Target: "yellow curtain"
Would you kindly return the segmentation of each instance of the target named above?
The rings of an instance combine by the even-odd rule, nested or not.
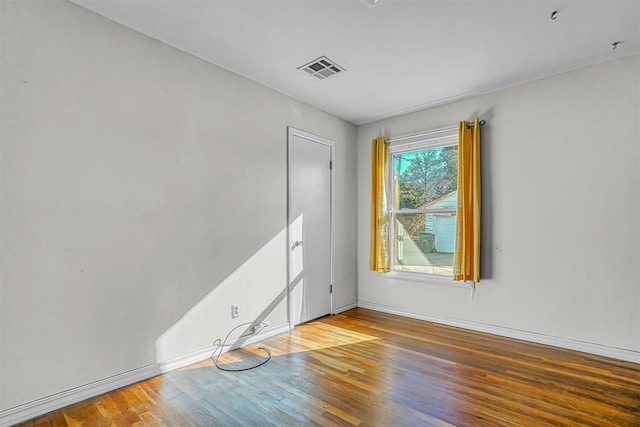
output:
[[[388,140],[385,138],[377,138],[372,140],[372,187],[371,230],[370,270],[381,272],[388,272],[390,268],[388,246],[388,224],[387,195],[386,189],[387,181]]]
[[[454,262],[454,281],[469,281],[478,282],[480,278],[480,240],[481,210],[481,184],[480,161],[480,127],[478,117],[472,122],[460,122],[459,133],[459,156],[458,197],[456,243]]]

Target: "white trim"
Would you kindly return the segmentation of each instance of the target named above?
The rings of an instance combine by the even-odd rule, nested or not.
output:
[[[288,323],[285,323],[275,327],[266,326],[261,330],[264,331],[250,337],[246,340],[242,341],[240,345],[237,345],[237,342],[241,340],[239,338],[234,344],[230,346],[230,350],[253,344],[282,333],[289,332],[291,329]],[[209,357],[211,353],[208,354],[207,357]]]
[[[338,314],[343,312],[357,307],[357,303],[356,302],[348,304],[344,305],[343,305],[334,309],[333,314]]]
[[[358,307],[402,316],[461,328],[542,344],[577,351],[603,356],[636,363],[640,363],[640,352],[636,351],[576,340],[499,326],[452,318],[437,316],[425,315],[414,313],[388,306],[364,301],[358,301]]]
[[[424,137],[423,139],[415,139],[411,141],[403,141],[389,144],[389,154],[393,155],[416,151],[432,149],[443,147],[455,146],[459,145],[459,137],[457,134],[452,136],[433,138],[434,139]]]
[[[207,347],[180,356],[122,373],[64,391],[4,410],[0,412],[0,427],[4,427],[23,422],[70,405],[129,385],[177,369],[205,360],[210,357],[215,347]],[[275,327],[267,327],[260,333],[243,342],[240,346],[248,345],[290,330],[288,323]],[[228,351],[237,347],[233,345],[224,351]]]
[[[475,283],[470,281],[466,282],[453,280],[454,277],[427,273],[421,273],[417,272],[415,273],[404,271],[393,270],[385,273],[379,273],[379,277],[386,279],[390,279],[415,281],[427,284],[434,284],[444,286],[475,290]]]
[[[322,137],[288,126],[287,129],[287,230],[286,234],[287,246],[287,297],[288,317],[291,330],[294,328],[293,319],[292,315],[293,311],[291,293],[290,260],[291,248],[290,235],[290,224],[292,219],[290,198],[293,192],[291,176],[293,164],[292,151],[293,137],[298,136],[313,142],[328,146],[330,149],[330,159],[331,163],[330,178],[330,241],[331,283],[333,291],[330,295],[330,313],[334,313],[335,307],[336,279],[335,257],[336,251],[336,238],[335,234],[336,224],[335,211],[336,213],[336,167],[335,142],[326,138]]]
[[[414,142],[420,142],[428,140],[437,140],[443,138],[450,138],[456,136],[459,131],[459,124],[443,128],[434,129],[414,134],[403,135],[388,139],[388,141],[391,146],[396,146]]]

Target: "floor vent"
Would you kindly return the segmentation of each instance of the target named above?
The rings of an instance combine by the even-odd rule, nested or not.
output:
[[[345,69],[341,67],[331,60],[324,56],[320,56],[322,57],[317,58],[306,64],[297,68],[307,72],[311,76],[321,79],[346,71]]]

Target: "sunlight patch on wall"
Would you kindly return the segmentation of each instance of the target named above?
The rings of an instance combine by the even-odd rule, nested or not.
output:
[[[224,339],[227,333],[237,325],[247,322],[268,321],[271,327],[277,327],[287,323],[286,274],[286,228],[274,237],[229,275],[191,308],[156,340],[156,361],[159,362],[191,352],[210,347],[217,338]],[[239,305],[239,317],[231,319],[231,304]]]

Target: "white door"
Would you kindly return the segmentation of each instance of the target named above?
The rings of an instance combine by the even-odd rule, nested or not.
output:
[[[292,324],[296,325],[329,314],[331,310],[331,293],[333,260],[332,259],[332,176],[331,165],[333,146],[332,142],[289,127],[289,272],[290,318]]]

